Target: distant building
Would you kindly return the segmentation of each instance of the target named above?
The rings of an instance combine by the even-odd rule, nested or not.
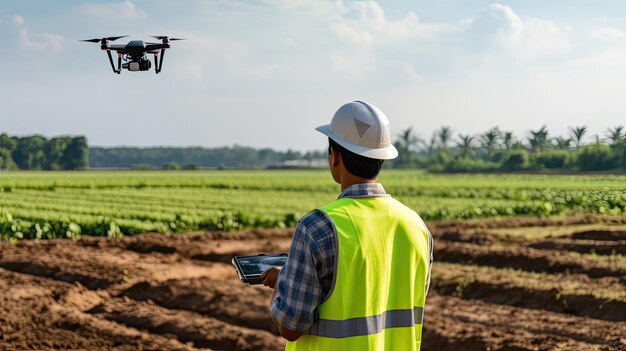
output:
[[[328,165],[326,159],[310,159],[312,160],[304,159],[296,159],[292,160],[286,160],[282,162],[278,168],[326,168]]]

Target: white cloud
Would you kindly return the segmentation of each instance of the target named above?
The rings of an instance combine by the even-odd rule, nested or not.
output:
[[[560,26],[549,20],[528,17],[524,18],[515,13],[511,7],[497,3],[489,6],[487,10],[482,12],[472,23],[472,29],[477,30],[479,34],[485,35],[487,40],[492,39],[500,47],[512,54],[515,58],[524,59],[535,59],[547,56],[563,54],[570,52],[572,48],[568,36],[569,28]]]
[[[335,23],[330,25],[334,33],[340,37],[348,40],[355,43],[372,44],[373,42],[373,37],[368,31],[359,29],[346,23],[341,22],[339,23]]]
[[[361,43],[371,43],[375,41],[401,40],[413,38],[431,38],[452,28],[447,25],[427,23],[421,22],[417,15],[412,12],[408,12],[404,17],[394,20],[389,19],[385,14],[383,9],[378,2],[369,1],[371,2],[353,2],[347,3],[343,13],[335,22],[331,24],[331,27],[338,36]]]
[[[121,19],[125,20],[146,18],[147,14],[133,3],[129,1],[119,3],[103,4],[91,4],[81,5],[80,10],[85,14],[107,20],[114,20]]]
[[[613,48],[599,52],[595,52],[585,57],[567,61],[566,64],[568,67],[579,68],[589,68],[595,70],[597,72],[601,70],[612,70],[608,73],[616,74],[616,69],[624,70],[626,67],[626,49],[622,48]]]
[[[332,67],[335,71],[344,73],[354,77],[361,77],[367,71],[373,68],[372,64],[369,60],[363,59],[356,61],[353,57],[348,57],[340,51],[335,50],[328,54],[328,59]]]
[[[592,71],[597,75],[600,75],[600,71],[604,71],[608,74],[617,75],[618,71],[621,72],[626,68],[626,31],[617,28],[609,27],[597,27],[588,31],[588,38],[593,39],[588,44],[588,48],[583,56],[573,57],[566,61],[566,66],[578,69],[588,69]]]
[[[397,19],[389,19],[380,4],[374,1],[338,1],[334,2],[328,1],[299,1],[277,0],[269,0],[265,2],[281,11],[297,12],[296,16],[312,18],[329,28],[336,37],[358,44],[374,44],[391,40],[401,40],[413,38],[431,38],[443,32],[449,31],[453,27],[449,25],[422,22],[414,12],[408,12],[404,17]]]
[[[49,33],[43,33],[37,34],[32,37],[31,36],[28,29],[25,25],[25,20],[23,16],[17,15],[13,15],[12,20],[15,25],[20,28],[19,33],[19,42],[21,47],[28,50],[39,51],[44,51],[49,50],[55,53],[58,53],[62,51],[62,45],[64,38],[60,35]]]
[[[212,82],[217,79],[227,79],[228,74],[241,74],[260,67],[248,61],[254,54],[248,51],[247,47],[240,42],[189,32],[181,31],[174,35],[188,39],[188,41],[174,42],[171,53],[167,54],[164,60],[165,70],[170,70],[196,84],[203,85],[208,82]],[[221,67],[216,71],[214,67]]]
[[[298,11],[317,17],[326,16],[330,13],[343,11],[345,8],[343,1],[329,1],[295,0],[265,0],[264,3],[282,11]]]
[[[379,2],[371,1],[318,1],[264,0],[265,10],[277,17],[276,26],[292,29],[288,34],[295,39],[289,46],[311,51],[304,60],[285,60],[289,65],[297,67],[315,81],[329,74],[329,67],[334,74],[344,74],[335,79],[358,79],[363,87],[372,83],[377,85],[376,80],[383,79],[391,84],[397,79],[403,82],[412,82],[421,75],[416,70],[416,55],[422,62],[430,60],[441,53],[436,47],[441,45],[435,40],[461,30],[457,24],[433,23],[424,22],[413,12],[409,11],[395,16],[388,15]],[[273,74],[288,71],[272,70]],[[290,19],[298,19],[296,24]]]
[[[609,41],[622,40],[626,39],[626,32],[620,29],[608,27],[599,27],[601,28],[596,28],[590,31],[589,34],[592,38],[603,41]]]
[[[20,15],[15,14],[15,15],[12,16],[12,20],[14,24],[20,25],[24,24],[24,17],[23,17]]]
[[[39,51],[45,51],[49,50],[55,53],[58,53],[62,51],[62,44],[64,40],[61,36],[55,34],[47,33],[38,34],[35,40],[31,39],[28,32],[28,28],[22,28],[20,32],[20,43],[22,47],[30,50]]]

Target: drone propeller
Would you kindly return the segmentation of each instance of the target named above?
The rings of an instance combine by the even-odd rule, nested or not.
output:
[[[123,36],[105,37],[106,38],[96,39],[98,38],[94,39],[81,40],[79,41],[88,42],[105,44],[109,41],[114,41],[121,38],[127,37],[129,35],[125,35]]]
[[[162,43],[168,43],[169,41],[186,40],[185,38],[170,38],[167,36],[151,36],[157,39],[162,40]]]

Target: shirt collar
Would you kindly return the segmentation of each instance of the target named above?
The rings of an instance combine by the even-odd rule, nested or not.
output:
[[[358,184],[354,184],[348,187],[339,195],[338,199],[346,197],[352,198],[373,197],[390,197],[385,191],[381,183],[358,183]]]

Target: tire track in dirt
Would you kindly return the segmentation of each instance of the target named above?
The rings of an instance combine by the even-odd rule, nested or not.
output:
[[[35,329],[35,334],[47,342],[41,345],[23,335],[13,339],[12,335],[22,333],[19,326],[11,327],[15,322],[3,325],[1,329],[3,337],[0,341],[0,347],[5,340],[10,346],[10,350],[17,345],[25,349],[44,349],[56,347],[70,349],[85,342],[76,338],[74,334],[86,334],[96,345],[79,346],[85,349],[96,349],[106,346],[107,331],[111,332],[112,343],[125,346],[121,349],[186,350],[204,348],[223,350],[273,350],[283,347],[284,343],[276,336],[266,331],[243,328],[192,312],[165,309],[150,302],[135,301],[127,297],[120,298],[110,296],[108,292],[101,290],[95,291],[89,290],[79,284],[71,284],[47,278],[2,270],[0,274],[0,286],[4,291],[0,296],[0,300],[7,309],[18,303],[25,311],[32,309],[24,299],[36,301],[38,308],[30,312],[36,312],[32,319],[20,321],[27,325],[26,330],[32,329],[30,325],[35,323],[44,330]],[[8,284],[1,284],[9,281],[16,283],[19,290],[7,289]],[[2,316],[12,316],[8,311],[0,315],[0,321],[4,321]],[[66,341],[53,340],[56,334],[61,339]],[[144,340],[157,340],[152,345]],[[7,296],[13,300],[13,305],[7,301]],[[124,338],[130,338],[129,342],[124,342]],[[136,342],[132,341],[138,337],[142,337]],[[148,345],[138,345],[142,341]],[[187,347],[190,342],[194,347]]]
[[[178,341],[185,343],[192,343],[194,347],[222,350],[240,350],[253,351],[276,350],[284,347],[284,343],[276,336],[266,331],[250,329],[228,324],[216,319],[202,316],[194,312],[167,309],[150,303],[137,301],[127,298],[123,299],[115,298],[106,301],[86,312],[134,328],[147,331],[153,334],[174,336]]]
[[[458,228],[438,229],[432,230],[433,235],[437,242],[456,242],[483,245],[491,245],[496,244],[512,246],[525,246],[530,248],[561,251],[569,251],[588,254],[592,253],[602,255],[626,255],[626,232],[620,227],[615,228],[607,227],[607,229],[599,230],[593,230],[575,231],[564,236],[561,235],[555,238],[550,235],[530,241],[522,236],[511,233],[500,233],[496,234],[487,230],[479,230]],[[576,229],[571,227],[570,230]]]
[[[52,282],[55,287],[70,283],[83,284],[93,293],[103,292],[109,297],[102,301],[100,308],[94,307],[88,311],[93,318],[111,323],[116,323],[158,334],[164,334],[165,339],[173,337],[183,343],[191,343],[197,347],[213,347],[223,350],[274,350],[281,347],[281,339],[266,331],[242,328],[211,317],[212,310],[195,306],[206,313],[205,318],[191,310],[159,322],[158,316],[169,310],[154,305],[150,300],[146,302],[134,301],[125,296],[123,300],[127,308],[134,307],[133,314],[124,313],[125,309],[120,307],[119,298],[113,297],[126,289],[141,300],[147,300],[138,296],[142,286],[149,286],[177,277],[184,280],[195,278],[214,293],[213,300],[224,303],[231,302],[232,310],[224,312],[224,308],[217,308],[218,315],[229,321],[242,322],[249,318],[246,324],[251,326],[260,325],[267,330],[271,323],[267,314],[267,307],[250,309],[253,313],[247,313],[240,296],[233,295],[233,289],[242,290],[246,287],[238,281],[232,265],[200,261],[192,261],[179,255],[143,254],[120,248],[117,244],[102,248],[65,240],[63,248],[46,241],[47,255],[34,256],[34,242],[27,245],[8,245],[2,248],[0,266],[10,270],[14,281],[16,276],[22,276],[32,280]],[[256,299],[251,295],[248,302],[259,307],[261,302],[268,303],[271,291],[261,292],[262,300]],[[182,319],[195,321],[195,325],[188,325],[187,329],[174,326],[183,324]],[[194,334],[191,330],[202,325],[213,325],[208,328]],[[62,329],[75,329],[74,323],[64,324]],[[223,279],[233,280],[232,284],[223,285]],[[241,294],[262,290],[253,288]],[[141,318],[135,318],[139,312],[144,313]],[[265,341],[259,339],[254,335],[261,335]],[[125,279],[116,279],[121,273]],[[83,309],[74,312],[85,313]],[[218,307],[228,306],[211,304]]]
[[[594,253],[600,255],[626,255],[626,240],[610,242],[605,242],[593,240],[583,240],[561,239],[552,239],[529,244],[528,247],[537,249],[563,251],[570,251],[587,254],[591,254]]]
[[[24,241],[14,245],[5,245],[2,249],[2,255],[0,259],[0,267],[21,273],[51,278],[56,280],[68,282],[78,282],[91,289],[103,289],[113,285],[123,283],[128,271],[125,267],[131,266],[133,262],[124,252],[100,254],[94,250],[86,249],[70,241],[43,241],[39,242],[29,241]]]
[[[465,299],[476,299],[491,303],[583,316],[610,321],[626,321],[626,289],[617,278],[591,278],[585,275],[577,274],[566,274],[554,275],[539,273],[530,273],[506,269],[437,262],[433,266],[431,287],[439,294],[449,296],[456,296]]]
[[[583,231],[572,234],[571,237],[573,239],[583,240],[606,241],[626,241],[626,230],[589,230],[587,231]]]
[[[88,290],[81,286],[8,271],[0,269],[0,350],[24,350],[73,349],[92,350],[101,349],[127,351],[138,350],[158,350],[189,351],[194,349],[173,339],[146,333],[142,331],[92,316],[81,311],[98,303],[106,297],[106,293],[99,294]]]
[[[626,345],[626,322],[609,322],[542,311],[528,310],[510,306],[494,305],[479,301],[468,301],[452,297],[445,297],[433,294],[428,297],[425,315],[424,348],[431,350],[456,349],[461,350],[534,350],[542,349],[583,350],[623,350]],[[455,344],[458,348],[448,347]],[[443,338],[444,343],[438,343]]]
[[[437,282],[432,286],[438,294],[450,296],[460,296],[464,299],[480,300],[488,303],[555,312],[572,315],[589,317],[600,320],[622,322],[626,321],[626,302],[603,299],[588,295],[561,294],[557,289],[545,290],[538,290],[521,287],[493,284],[475,281],[461,285],[463,289],[459,289],[459,283],[453,282]]]
[[[626,277],[626,271],[619,268],[601,267],[575,253],[551,250],[541,250],[527,247],[513,246],[482,245],[458,242],[437,241],[435,245],[435,251],[434,256],[437,261],[456,263],[475,264],[475,265],[517,269],[526,271],[552,273],[562,273],[566,272],[580,274],[585,274],[591,277]]]
[[[626,225],[626,216],[609,216],[587,215],[574,215],[576,216],[554,217],[515,217],[492,219],[453,220],[433,222],[429,224],[429,228],[434,229],[448,229],[452,228],[461,229],[491,229],[514,228],[537,227],[556,227],[598,224],[615,225]]]
[[[269,318],[268,309],[272,291],[266,287],[245,285],[240,283],[234,271],[218,280],[217,277],[192,279],[169,280],[155,284],[143,282],[134,285],[122,293],[127,296],[139,301],[149,300],[165,308],[193,311],[228,323],[245,327],[270,331],[277,334],[277,330]],[[241,306],[247,306],[243,310]]]
[[[585,215],[583,216],[555,217],[514,217],[495,219],[482,219],[460,220],[454,220],[440,221],[433,223],[433,227],[442,229],[451,228],[476,229],[505,228],[540,227],[552,226],[577,225],[612,222],[612,220],[597,216],[591,215]],[[626,223],[626,217],[623,222]],[[620,218],[620,223],[622,222]]]
[[[225,268],[222,264],[214,267],[214,263],[201,261],[193,263],[188,259],[176,255],[152,253],[148,254],[142,254],[115,246],[103,248],[82,245],[82,242],[60,241],[38,242],[30,241],[13,245],[2,246],[2,256],[0,256],[0,267],[9,270],[21,273],[45,277],[66,282],[78,282],[92,290],[98,289],[117,290],[124,289],[140,281],[160,281],[175,278],[182,278],[205,277]],[[39,249],[38,244],[44,246]]]

